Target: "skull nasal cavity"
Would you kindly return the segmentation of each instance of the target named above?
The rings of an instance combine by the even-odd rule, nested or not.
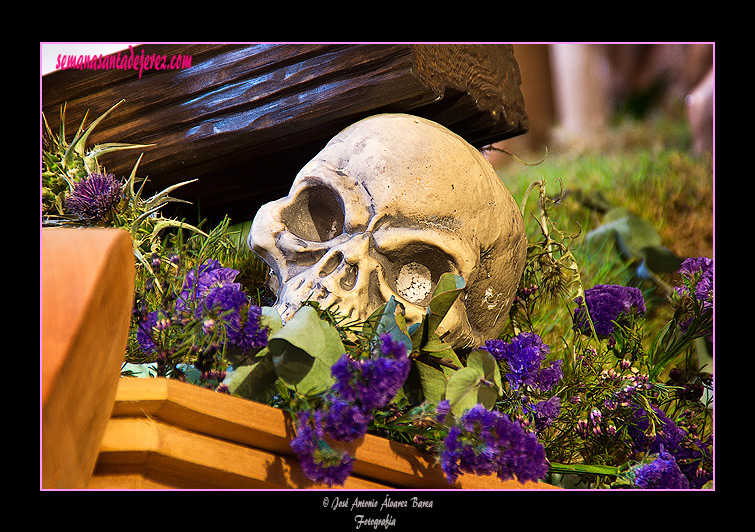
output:
[[[300,191],[291,204],[286,207],[281,213],[282,221],[292,233],[301,238],[309,241],[326,242],[343,233],[344,223],[344,211],[339,197],[329,188],[322,186],[313,186]]]
[[[319,277],[327,277],[336,272],[335,279],[337,279],[342,289],[346,290],[350,290],[355,287],[358,273],[358,267],[345,262],[343,255],[339,250],[329,256],[323,263],[319,272]]]

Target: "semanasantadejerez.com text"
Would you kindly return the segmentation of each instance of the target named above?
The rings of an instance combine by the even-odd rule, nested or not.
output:
[[[57,55],[56,69],[103,70],[138,70],[140,80],[145,70],[168,70],[183,69],[191,67],[192,56],[179,54],[170,56],[155,53],[147,54],[143,48],[140,53],[135,54],[132,46],[128,46],[130,50],[106,55],[71,55],[61,54]]]

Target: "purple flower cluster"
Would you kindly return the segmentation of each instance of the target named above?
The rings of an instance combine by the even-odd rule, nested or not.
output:
[[[705,257],[700,257],[696,258],[688,258],[682,263],[678,271],[683,277],[688,287],[677,287],[676,290],[679,295],[683,295],[684,291],[689,291],[703,306],[703,310],[708,310],[712,309],[713,286],[713,263],[712,259]]]
[[[291,447],[300,459],[304,472],[311,480],[331,484],[342,484],[351,470],[351,462],[338,451],[331,448],[323,441],[325,437],[338,441],[354,441],[365,434],[373,417],[373,411],[388,406],[404,383],[408,375],[411,363],[404,345],[396,341],[389,334],[381,334],[377,345],[369,357],[355,358],[346,352],[330,369],[335,381],[330,390],[324,397],[322,408],[307,414],[299,414],[297,426],[297,436],[291,443]]]
[[[197,268],[193,268],[187,273],[175,307],[177,312],[188,313],[193,306],[195,318],[217,316],[225,326],[228,342],[245,349],[264,347],[267,342],[267,329],[260,326],[261,308],[250,303],[240,283],[234,282],[240,271],[224,267],[215,259],[205,262]]]
[[[545,367],[541,367],[550,352],[549,346],[545,344],[537,334],[528,332],[523,332],[516,336],[508,343],[498,339],[486,341],[483,348],[492,354],[496,360],[507,362],[508,368],[506,376],[512,388],[517,389],[521,385],[526,385],[534,388],[542,392],[548,391],[562,379],[563,375],[561,368],[563,360],[557,360]]]
[[[218,260],[211,259],[194,268],[190,269],[185,276],[176,306],[177,310],[188,312],[193,306],[196,317],[201,315],[206,309],[210,309],[216,303],[230,307],[234,306],[232,300],[237,299],[236,292],[240,291],[241,284],[233,282],[239,272],[233,269],[223,267]]]
[[[712,434],[705,442],[696,437],[686,439],[673,455],[682,472],[687,478],[692,489],[699,489],[709,481],[712,480]]]
[[[529,407],[532,411],[534,416],[535,426],[536,431],[540,432],[552,424],[557,419],[561,412],[561,400],[557,395],[534,404]]]
[[[516,478],[519,482],[536,481],[545,477],[549,468],[544,448],[534,433],[525,431],[519,423],[512,421],[506,414],[488,410],[479,404],[465,412],[450,429],[442,444],[440,462],[449,484],[453,484],[461,474],[470,473],[481,475],[495,474],[502,480]]]
[[[114,207],[120,202],[122,195],[122,184],[116,180],[113,174],[91,174],[90,176],[76,184],[66,202],[66,210],[70,213],[80,217],[99,221],[103,221]]]
[[[303,471],[310,480],[330,486],[343,484],[351,473],[353,466],[353,458],[347,453],[333,448],[325,443],[325,432],[322,421],[322,412],[317,410],[310,412],[299,412],[296,417],[297,436],[291,441],[290,446],[298,457]]]
[[[406,350],[404,346],[396,341],[388,334],[382,334],[380,340],[379,356],[355,359],[347,354],[343,355],[331,368],[332,374],[336,381],[332,388],[332,394],[342,400],[358,405],[360,409],[367,413],[385,406],[392,400],[398,390],[405,383],[410,367],[410,361],[406,354]]]
[[[155,341],[155,336],[170,325],[170,321],[163,311],[153,311],[148,313],[144,320],[140,321],[137,328],[137,341],[140,348],[145,354],[151,354],[155,352],[157,348]]]
[[[223,267],[217,260],[208,260],[197,268],[192,268],[186,275],[172,313],[162,310],[149,312],[137,326],[137,340],[140,347],[147,354],[155,352],[155,333],[170,322],[185,323],[186,319],[195,319],[202,322],[204,332],[210,334],[217,326],[223,326],[229,343],[245,349],[264,347],[267,343],[268,329],[261,325],[261,308],[251,303],[244,292],[241,284],[234,282],[239,271]]]
[[[633,418],[628,426],[628,433],[632,440],[634,452],[657,453],[664,449],[673,454],[678,450],[686,434],[685,430],[679,427],[658,407],[652,406],[655,416],[659,422],[654,423],[654,433],[648,434],[651,425],[648,413],[640,406],[634,405]]]
[[[579,306],[574,312],[573,319],[575,329],[587,335],[592,334],[585,310],[585,305],[592,321],[597,335],[601,338],[608,338],[614,333],[614,322],[619,322],[624,318],[633,314],[644,315],[646,311],[644,300],[641,292],[637,288],[618,285],[603,285],[599,284],[585,291],[584,303],[582,298],[578,297],[575,301]]]
[[[635,404],[633,417],[628,426],[628,434],[631,438],[633,443],[633,450],[638,453],[659,454],[665,453],[673,458],[676,468],[680,470],[690,487],[699,488],[712,478],[712,473],[706,470],[709,466],[702,467],[711,458],[709,444],[700,440],[687,432],[684,428],[677,426],[660,408],[653,406],[653,411],[658,420],[654,425],[654,432],[648,433],[651,427],[649,416],[647,412]]]
[[[687,308],[687,318],[679,324],[680,330],[686,333],[692,321],[698,316],[711,315],[713,306],[713,261],[706,257],[688,258],[683,262],[678,271],[683,277],[683,286],[675,288],[676,302],[685,301],[688,297],[696,302],[698,306],[698,311],[694,312]],[[712,329],[703,332],[705,336],[710,336]]]
[[[690,486],[687,478],[682,472],[674,457],[668,452],[661,449],[653,461],[649,463],[637,466],[629,473],[634,487],[642,489],[689,489]]]

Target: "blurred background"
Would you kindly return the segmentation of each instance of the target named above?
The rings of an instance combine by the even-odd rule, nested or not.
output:
[[[693,149],[699,153],[713,148],[713,89],[714,45],[710,43],[671,43],[629,44],[563,43],[559,44],[513,44],[522,79],[521,87],[531,128],[527,134],[496,145],[514,152],[542,152],[543,147],[556,141],[573,142],[592,142],[619,118],[644,119],[660,113],[674,113],[682,107],[693,133]],[[497,163],[505,158],[491,153],[490,158]]]
[[[521,73],[521,87],[531,128],[526,134],[494,144],[486,154],[517,201],[523,201],[528,186],[537,179],[546,181],[550,195],[565,197],[558,203],[565,216],[564,226],[581,226],[583,243],[609,226],[615,226],[615,217],[629,211],[636,236],[638,249],[648,244],[670,251],[674,260],[656,266],[655,272],[673,271],[677,258],[714,255],[714,74],[715,52],[713,43],[650,43],[628,44],[579,43],[545,44],[514,44],[514,51]]]

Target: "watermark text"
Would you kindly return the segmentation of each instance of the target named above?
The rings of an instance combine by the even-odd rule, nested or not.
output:
[[[156,53],[147,54],[143,47],[139,53],[135,53],[133,47],[129,44],[129,50],[106,55],[77,55],[61,54],[57,55],[56,69],[60,70],[67,69],[90,70],[133,70],[139,72],[139,80],[143,72],[149,70],[177,70],[191,67],[192,56],[179,54],[170,56]]]

